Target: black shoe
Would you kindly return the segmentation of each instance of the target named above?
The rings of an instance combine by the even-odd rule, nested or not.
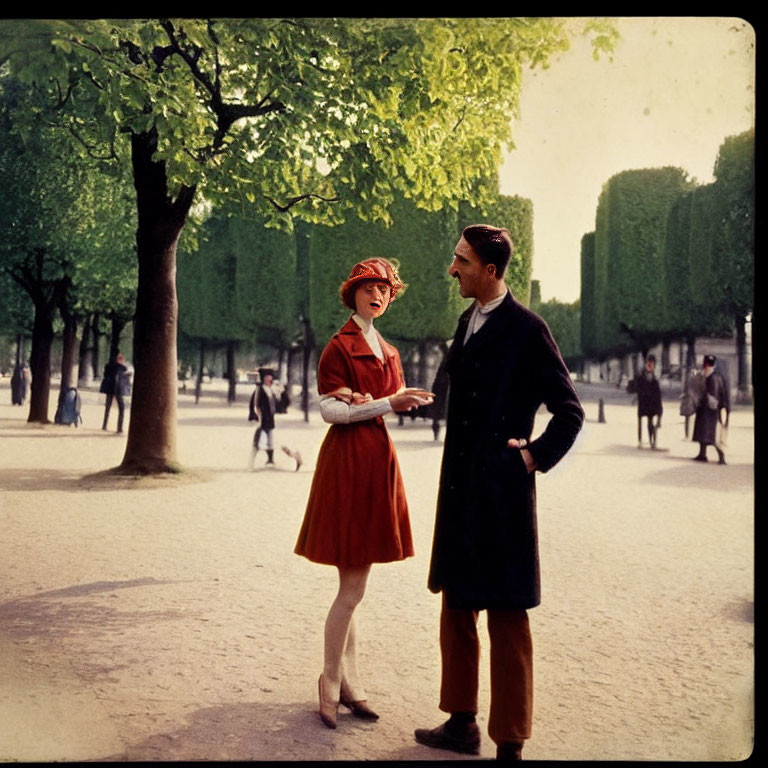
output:
[[[496,760],[522,760],[522,752],[523,744],[516,742],[502,742],[497,747]]]
[[[708,461],[707,457],[702,455],[698,455],[692,459],[695,461],[704,462]]]
[[[479,754],[481,737],[477,724],[472,722],[458,730],[449,729],[446,722],[433,729],[415,729],[414,734],[416,741],[423,745],[434,748],[443,749],[465,754]]]

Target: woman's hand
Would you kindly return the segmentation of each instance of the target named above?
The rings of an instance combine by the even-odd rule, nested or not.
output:
[[[398,412],[408,411],[421,406],[431,404],[434,398],[434,393],[427,390],[416,388],[407,388],[393,395],[389,398],[393,411]]]
[[[358,404],[362,404],[373,400],[371,393],[366,393],[363,395],[358,392],[353,392],[351,396],[351,404],[355,405]]]

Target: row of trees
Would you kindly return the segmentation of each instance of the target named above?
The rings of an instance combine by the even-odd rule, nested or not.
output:
[[[490,202],[503,147],[511,145],[511,119],[517,115],[523,66],[545,66],[553,53],[568,47],[569,31],[561,20],[520,18],[392,19],[162,19],[7,20],[0,27],[0,88],[17,81],[31,93],[13,105],[9,127],[23,137],[44,123],[68,141],[66,157],[75,165],[98,161],[129,169],[135,191],[137,291],[134,318],[134,379],[132,414],[121,472],[161,472],[175,469],[177,337],[176,251],[183,229],[205,205],[290,229],[296,220],[335,225],[354,215],[365,221],[391,221],[390,208],[399,195],[427,210],[457,209],[460,201]],[[602,22],[584,20],[597,52],[612,48],[616,31]]]
[[[32,380],[29,421],[47,421],[49,406],[51,348],[55,331],[62,335],[62,392],[72,384],[72,372],[79,353],[77,346],[78,330],[83,341],[82,357],[88,347],[98,349],[98,344],[89,345],[89,336],[100,330],[99,317],[111,319],[114,347],[123,327],[133,316],[136,276],[132,239],[135,226],[129,185],[118,173],[79,162],[71,138],[41,121],[22,131],[13,121],[17,107],[33,97],[29,89],[14,81],[5,81],[0,92],[0,182],[3,191],[0,200],[0,289],[3,299],[0,309],[0,330],[32,338],[30,361]],[[17,363],[21,362],[21,340],[17,344]]]
[[[754,309],[754,131],[750,130],[723,141],[714,168],[715,182],[698,186],[679,168],[631,170],[612,176],[604,186],[598,202],[595,230],[583,236],[581,246],[581,348],[584,356],[599,359],[640,351],[645,353],[652,345],[685,339],[692,354],[696,337],[735,334],[738,354],[738,390],[748,391],[746,361],[745,322]]]
[[[516,249],[506,277],[515,295],[528,304],[533,249],[532,236],[533,210],[530,200],[512,196],[499,196],[493,203],[482,208],[463,203],[457,212],[449,208],[433,213],[419,208],[401,196],[390,208],[393,223],[367,222],[356,217],[335,227],[303,224],[290,233],[267,229],[257,220],[248,221],[225,213],[212,213],[202,227],[194,247],[180,246],[178,281],[181,331],[203,350],[219,347],[228,350],[227,371],[234,370],[234,351],[239,344],[258,342],[276,351],[276,357],[301,352],[302,370],[306,376],[312,350],[323,347],[349,314],[339,300],[338,289],[354,263],[376,255],[397,261],[408,286],[404,298],[395,302],[380,322],[381,332],[407,350],[415,346],[423,369],[432,347],[444,345],[454,332],[456,320],[464,305],[446,269],[462,227],[480,221],[501,222],[511,230]],[[426,370],[417,371],[417,381],[426,386]],[[303,391],[309,391],[305,378]]]

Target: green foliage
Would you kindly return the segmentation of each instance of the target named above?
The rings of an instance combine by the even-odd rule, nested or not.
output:
[[[7,272],[0,268],[0,336],[14,336],[19,333],[27,335],[31,333],[33,321],[33,306],[29,297]]]
[[[641,338],[647,341],[666,331],[665,311],[664,262],[667,215],[678,196],[692,187],[693,183],[682,169],[668,167],[664,168],[626,171],[613,176],[607,183],[599,200],[595,234],[595,267],[600,276],[596,281],[597,299],[604,304],[597,314],[598,345],[604,349],[625,346],[635,348]]]
[[[596,289],[595,250],[595,232],[585,233],[581,240],[580,264],[581,268],[580,315],[580,343],[583,354],[590,357],[598,356],[599,348],[597,343],[596,328],[597,295]]]
[[[198,241],[180,249],[178,259],[178,288],[181,330],[189,336],[218,342],[231,341],[258,341],[278,346],[289,342],[297,334],[296,287],[296,248],[294,236],[272,229],[264,228],[264,221],[246,220],[217,211],[201,225]]]
[[[28,132],[19,132],[14,119],[18,106],[26,97],[26,92],[15,83],[0,80],[0,188],[4,191],[0,198],[0,268],[25,290],[36,306],[55,304],[54,293],[62,291],[66,281],[70,280],[82,238],[94,219],[84,190],[87,186],[87,171],[73,160],[68,142],[59,133],[40,122]]]
[[[539,304],[535,311],[546,321],[566,363],[571,364],[581,356],[580,324],[581,325],[579,300],[572,303],[566,303],[553,299]]]
[[[531,282],[530,299],[529,308],[536,312],[541,303],[541,288],[539,280],[532,280]]]
[[[454,333],[456,320],[464,305],[447,271],[456,241],[456,215],[449,210],[432,214],[418,209],[410,201],[400,199],[393,206],[393,224],[388,227],[383,224],[352,220],[338,227],[313,227],[309,236],[310,252],[311,316],[317,342],[322,347],[346,320],[351,312],[340,301],[338,290],[354,264],[367,258],[382,257],[399,264],[401,277],[407,286],[376,325],[387,338],[412,341],[425,339],[440,340],[449,338]]]
[[[171,190],[197,185],[212,201],[237,199],[244,208],[255,208],[275,224],[290,227],[294,217],[335,224],[354,213],[367,220],[390,220],[389,207],[398,193],[434,212],[474,196],[477,180],[494,175],[504,147],[511,146],[510,120],[517,115],[522,67],[546,66],[551,54],[568,48],[568,33],[562,21],[552,18],[289,18],[185,19],[63,19],[6,20],[0,32],[0,56],[16,75],[36,88],[24,121],[27,127],[55,106],[57,118],[90,152],[113,158],[123,134],[157,134],[157,159],[163,161]],[[604,28],[586,24],[598,52],[611,45]]]
[[[517,196],[496,195],[492,201],[486,204],[474,206],[464,202],[459,209],[459,235],[466,226],[477,223],[485,223],[508,228],[515,248],[508,267],[505,279],[516,299],[528,307],[530,300],[530,284],[533,262],[533,206],[531,200]]]
[[[719,230],[719,251],[715,267],[718,303],[732,316],[745,316],[754,309],[754,232],[755,210],[754,169],[754,130],[750,130],[727,138],[720,148],[714,171],[716,179],[714,186]]]

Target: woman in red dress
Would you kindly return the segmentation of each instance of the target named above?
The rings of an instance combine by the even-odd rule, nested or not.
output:
[[[331,424],[319,452],[308,503],[294,552],[312,561],[336,566],[339,573],[339,589],[325,622],[323,671],[318,682],[319,714],[326,727],[336,728],[339,702],[359,717],[376,720],[378,716],[367,704],[367,698],[357,673],[354,610],[363,598],[371,564],[401,560],[414,555],[408,510],[399,464],[382,416],[393,411],[405,411],[431,402],[431,394],[423,389],[405,389],[399,353],[373,328],[373,320],[382,315],[404,286],[393,263],[376,257],[356,264],[339,291],[343,303],[355,313],[327,344],[318,363],[318,386],[322,418]]]

